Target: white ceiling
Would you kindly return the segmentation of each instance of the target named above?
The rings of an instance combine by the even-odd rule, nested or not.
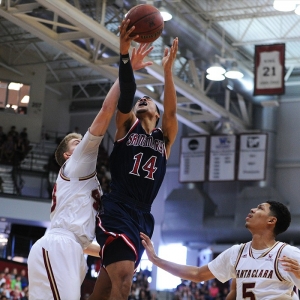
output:
[[[137,75],[138,95],[148,94],[157,100],[157,104],[162,110],[163,71],[160,65],[160,58],[164,49],[175,36],[179,37],[179,51],[174,70],[176,88],[178,93],[178,120],[196,132],[211,133],[219,120],[228,119],[241,131],[252,129],[251,114],[253,105],[266,99],[262,97],[253,97],[253,62],[255,45],[263,44],[286,43],[286,78],[287,94],[294,95],[299,81],[300,45],[300,17],[293,12],[282,13],[273,9],[273,0],[166,0],[146,2],[158,6],[162,5],[173,13],[173,19],[166,23],[162,36],[154,43],[155,49],[150,57],[156,64]],[[72,1],[56,0],[2,0],[0,8],[0,65],[17,73],[20,66],[44,63],[47,67],[46,89],[64,98],[66,88],[76,85],[85,97],[93,100],[88,91],[88,86],[93,85],[101,90],[101,86],[115,79],[118,73],[117,65],[119,41],[117,35],[118,27],[126,12],[133,6],[147,1],[93,0],[76,0]],[[246,74],[241,81],[210,82],[205,79],[205,71],[216,55],[237,60],[241,69]],[[227,84],[232,87],[234,91],[227,90]],[[75,96],[70,101],[82,99]],[[150,91],[149,86],[154,87],[154,91]]]

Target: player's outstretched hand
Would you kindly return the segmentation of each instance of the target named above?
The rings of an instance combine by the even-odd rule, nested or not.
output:
[[[139,36],[137,35],[130,37],[130,35],[133,31],[135,28],[135,26],[132,26],[128,31],[127,28],[130,21],[129,19],[125,21],[125,20],[122,21],[120,27],[119,25],[120,39],[120,53],[123,55],[128,54],[131,43],[131,41],[137,38]]]
[[[154,47],[153,46],[149,47],[150,44],[148,43],[141,43],[137,49],[134,47],[132,51],[131,58],[131,64],[134,71],[139,70],[148,66],[152,65],[154,63],[151,61],[144,61],[144,58],[152,51]]]
[[[140,231],[140,236],[142,240],[142,243],[145,248],[148,258],[151,262],[153,262],[157,256],[154,249],[153,245],[149,237],[145,234],[141,232]]]
[[[178,40],[177,36],[174,40],[170,49],[166,48],[164,52],[164,56],[162,60],[162,65],[165,71],[166,69],[171,70],[172,68],[173,62],[175,61],[178,49]]]
[[[281,263],[284,268],[285,271],[293,273],[296,277],[296,278],[300,279],[300,266],[298,261],[294,259],[292,259],[286,256],[281,257],[283,258],[279,258],[279,259]]]

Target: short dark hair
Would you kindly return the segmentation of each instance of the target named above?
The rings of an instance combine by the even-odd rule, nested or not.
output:
[[[290,212],[286,206],[282,203],[275,201],[266,201],[270,206],[271,215],[277,218],[277,221],[275,226],[274,231],[275,236],[281,233],[286,231],[289,227],[291,222],[291,216]]]

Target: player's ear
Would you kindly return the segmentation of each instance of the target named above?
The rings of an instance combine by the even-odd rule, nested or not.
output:
[[[271,224],[275,224],[277,220],[277,218],[273,216],[271,218],[270,216],[269,223]]]
[[[72,154],[67,153],[69,152],[64,152],[63,155],[65,160],[69,159],[71,155]]]

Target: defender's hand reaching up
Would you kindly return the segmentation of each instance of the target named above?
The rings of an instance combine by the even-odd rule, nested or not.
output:
[[[165,71],[166,70],[171,70],[172,68],[173,62],[175,61],[178,49],[178,40],[177,36],[174,40],[170,49],[166,48],[164,52],[164,56],[162,60],[162,65]]]
[[[151,61],[143,61],[146,56],[152,51],[154,47],[153,46],[149,47],[150,44],[148,43],[141,43],[138,48],[139,49],[133,48],[131,56],[131,64],[134,71],[144,68],[153,64],[153,62]]]

